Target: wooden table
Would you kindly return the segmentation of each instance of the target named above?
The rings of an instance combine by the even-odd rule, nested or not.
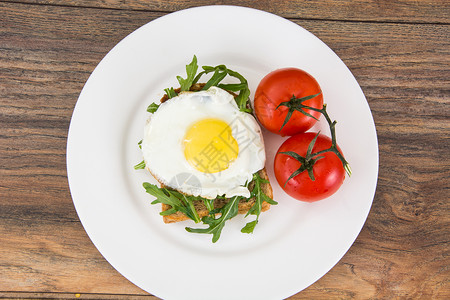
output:
[[[317,282],[290,299],[370,298],[374,299],[395,298],[450,299],[449,245],[450,231],[449,189],[450,165],[450,112],[448,102],[450,94],[450,2],[445,0],[361,1],[344,0],[304,1],[295,0],[269,1],[137,0],[132,1],[52,0],[2,0],[0,7],[0,298],[156,299],[131,283],[112,268],[96,249],[86,234],[75,211],[68,188],[65,159],[67,131],[77,97],[91,72],[106,53],[124,37],[142,25],[168,13],[189,7],[216,3],[248,6],[268,11],[289,19],[310,31],[331,47],[349,67],[362,87],[373,113],[378,135],[380,158],[378,185],[372,208],[365,225],[353,246],[335,267]]]

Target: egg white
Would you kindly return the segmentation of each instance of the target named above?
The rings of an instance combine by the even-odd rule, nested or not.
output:
[[[205,91],[193,92],[182,92],[176,97],[170,99],[161,104],[155,113],[151,115],[144,129],[144,136],[141,146],[147,169],[161,183],[189,195],[200,196],[211,199],[224,195],[228,197],[239,196],[250,197],[250,192],[245,186],[246,182],[250,182],[254,173],[264,168],[265,160],[264,142],[259,125],[251,114],[239,111],[233,96],[223,89],[216,87],[212,87]],[[232,162],[228,168],[216,173],[203,173],[192,166],[186,159],[184,155],[183,140],[187,129],[196,122],[207,118],[214,118],[222,120],[231,127],[233,136],[238,143],[239,151],[237,158]]]

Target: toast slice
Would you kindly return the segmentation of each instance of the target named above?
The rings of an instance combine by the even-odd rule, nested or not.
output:
[[[265,179],[269,183],[264,183],[261,188],[264,193],[273,200],[273,192],[266,169],[264,168],[258,172],[261,178]],[[163,221],[166,223],[173,223],[182,221],[190,219],[186,215],[178,211],[178,212],[168,215],[163,216]],[[240,200],[238,207],[238,213],[241,214],[247,213],[250,208],[252,207],[255,202],[254,198]],[[196,210],[200,218],[207,216],[209,212],[205,205],[202,201],[196,201],[194,204]],[[220,208],[230,201],[227,199],[217,198],[214,202],[214,208]],[[204,87],[205,83],[196,83],[189,89],[192,91],[200,91]],[[266,211],[270,208],[270,204],[264,201],[261,210],[262,212]],[[171,206],[166,204],[162,204],[162,211],[170,210]],[[169,99],[167,95],[164,95],[160,101],[162,103]],[[174,92],[180,93],[181,89],[177,88]],[[230,91],[229,93],[235,97],[238,96]],[[249,189],[252,190],[252,183],[250,183]]]

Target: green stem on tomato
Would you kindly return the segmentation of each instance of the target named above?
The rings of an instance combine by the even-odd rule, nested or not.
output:
[[[306,157],[302,157],[296,154],[302,158],[292,156],[291,154],[284,153],[298,160],[302,165],[299,169],[290,176],[286,182],[300,173],[307,170],[311,179],[314,180],[314,177],[312,173],[312,168],[314,164],[318,159],[313,160],[313,157],[319,158],[317,156],[326,152],[334,152],[340,160],[347,174],[351,176],[352,172],[349,164],[337,147],[335,127],[337,123],[336,120],[332,121],[326,109],[326,104],[323,104],[321,109],[316,108],[305,105],[301,102],[314,98],[321,93],[313,95],[300,98],[296,98],[294,94],[290,100],[281,103],[276,107],[285,106],[289,108],[288,114],[281,128],[287,123],[294,110],[298,111],[307,116],[312,117],[317,120],[317,119],[304,110],[307,109],[321,113],[324,117],[329,125],[332,143],[330,148],[313,153],[312,154],[309,150],[313,148],[316,138],[311,141]]]

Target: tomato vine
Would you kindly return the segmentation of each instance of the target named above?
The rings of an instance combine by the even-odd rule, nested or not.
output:
[[[307,171],[311,180],[315,181],[314,175],[312,170],[314,165],[319,159],[324,157],[319,155],[328,152],[333,152],[340,160],[346,173],[350,176],[352,172],[349,164],[337,147],[336,136],[336,128],[337,120],[332,121],[326,109],[328,105],[324,104],[321,109],[320,109],[305,105],[301,102],[314,98],[321,93],[300,98],[296,98],[294,94],[289,101],[282,102],[277,106],[277,110],[281,106],[286,106],[289,110],[282,127],[286,124],[294,111],[298,111],[307,116],[317,119],[306,111],[306,109],[316,111],[322,114],[326,120],[329,126],[331,135],[331,146],[327,149],[322,150],[314,153],[312,151],[320,131],[316,135],[309,145],[306,155],[304,157],[294,152],[290,151],[280,153],[290,156],[300,162],[301,166],[294,172],[291,175],[287,180],[285,184],[292,178],[305,171]]]

